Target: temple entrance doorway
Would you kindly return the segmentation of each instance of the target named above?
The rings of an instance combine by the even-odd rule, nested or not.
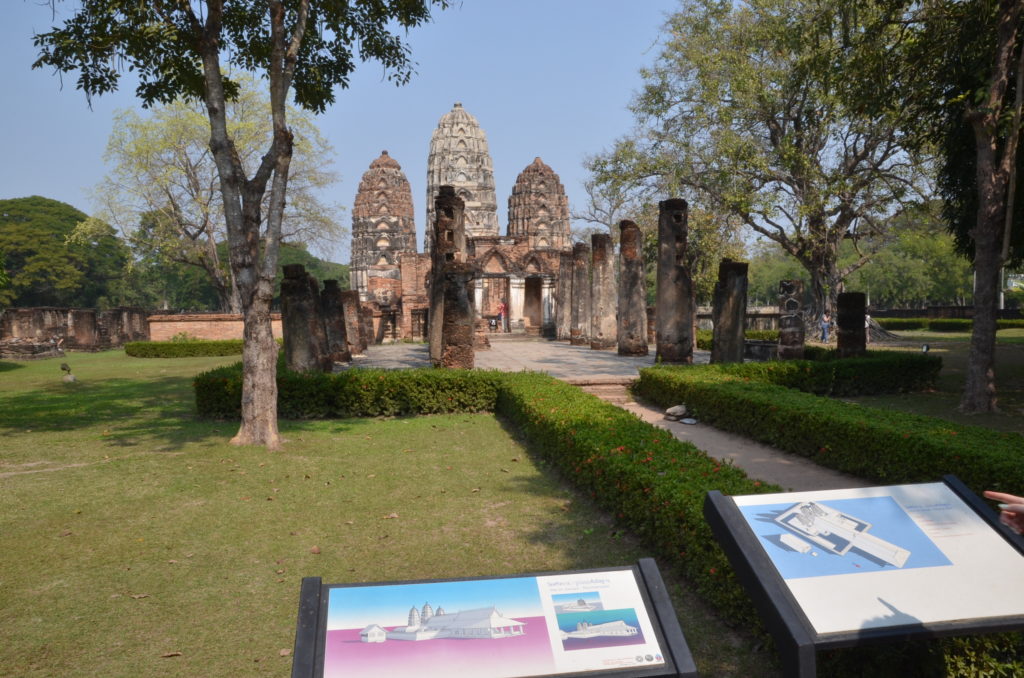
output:
[[[523,314],[525,327],[530,331],[539,333],[542,325],[542,279],[539,277],[529,277],[525,279],[524,302]]]
[[[509,319],[509,277],[485,277],[483,283],[483,291],[481,303],[481,307],[478,312],[482,318],[497,320],[500,304],[504,301],[506,308],[503,327],[497,327],[498,331],[507,331]]]

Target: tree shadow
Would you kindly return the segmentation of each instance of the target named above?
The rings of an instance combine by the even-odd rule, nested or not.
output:
[[[175,449],[188,442],[221,437],[223,429],[233,427],[234,423],[199,420],[190,401],[190,378],[164,377],[144,381],[116,378],[85,382],[51,384],[33,390],[13,393],[0,393],[0,436],[5,432],[56,432],[102,427],[113,432],[108,443],[117,446],[134,446],[143,441],[160,443],[162,449]]]
[[[23,368],[25,366],[19,363],[4,361],[0,361],[0,372],[10,371]]]

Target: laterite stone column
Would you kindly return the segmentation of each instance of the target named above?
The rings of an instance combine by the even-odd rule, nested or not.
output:
[[[620,222],[620,248],[618,294],[617,331],[618,354],[625,356],[643,356],[648,354],[645,274],[642,252],[642,231],[633,221],[625,220]]]
[[[323,325],[326,332],[328,355],[332,362],[351,362],[351,353],[348,346],[342,292],[337,280],[324,280],[324,288],[320,297]]]
[[[804,358],[805,329],[803,305],[804,293],[803,280],[780,280],[778,301],[779,313],[779,333],[778,354],[780,360],[799,360]]]
[[[444,273],[446,264],[464,261],[465,252],[464,201],[456,195],[454,187],[449,185],[442,185],[435,199],[432,247],[431,252],[432,265],[430,277],[428,328],[429,353],[432,363],[440,365],[443,349],[442,327],[444,316],[445,287]]]
[[[471,286],[475,276],[473,266],[465,262],[451,262],[445,265],[443,278],[444,286],[444,313],[442,325],[442,347],[441,358],[437,366],[449,368],[470,369],[474,368],[474,338],[475,334],[474,309],[471,296]]]
[[[837,310],[836,317],[838,346],[837,355],[841,358],[855,357],[864,355],[866,350],[866,334],[865,325],[866,303],[866,294],[858,292],[839,293],[837,300]]]
[[[591,250],[589,246],[584,243],[575,243],[573,251],[573,276],[571,330],[570,337],[571,344],[585,346],[589,345],[591,314],[591,289],[590,274]]]
[[[684,199],[672,199],[659,202],[659,217],[657,279],[656,299],[655,303],[657,360],[664,363],[693,364],[693,355],[695,316],[694,289],[687,259],[688,205]]]
[[[748,281],[748,264],[744,262],[735,262],[729,259],[723,259],[719,266],[718,280],[713,293],[713,344],[710,359],[712,363],[743,362]]]
[[[615,281],[615,270],[614,251],[610,235],[605,233],[591,235],[592,253],[590,347],[596,350],[613,348],[616,344],[616,331],[617,291]]]

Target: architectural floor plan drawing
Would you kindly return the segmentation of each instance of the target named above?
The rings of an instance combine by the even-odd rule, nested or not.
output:
[[[781,542],[800,553],[808,553],[811,549],[807,548],[809,542],[837,555],[843,556],[852,549],[856,549],[867,555],[899,568],[903,567],[911,555],[910,551],[867,533],[873,527],[867,522],[818,502],[808,501],[795,504],[775,518],[776,522],[790,530],[794,534],[782,536]]]

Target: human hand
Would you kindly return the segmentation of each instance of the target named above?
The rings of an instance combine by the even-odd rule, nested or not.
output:
[[[1000,502],[1000,521],[1012,529],[1018,534],[1024,534],[1024,497],[993,491],[986,491],[983,493],[986,498]]]

